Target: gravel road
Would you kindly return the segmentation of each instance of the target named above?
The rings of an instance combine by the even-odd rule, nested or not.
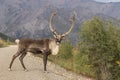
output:
[[[8,67],[11,60],[13,53],[14,55],[17,49],[17,46],[15,45],[13,45],[8,47],[2,48],[0,48],[0,80],[92,80],[83,76],[79,75],[76,74],[66,70],[62,68],[57,65],[53,64],[52,62],[48,61],[47,68],[47,69],[49,73],[44,73],[43,68],[43,66],[42,59],[38,57],[30,56],[27,55],[24,59],[25,66],[26,66],[28,70],[27,72],[23,71],[23,69],[18,58],[14,61],[12,68],[12,71],[8,71]]]

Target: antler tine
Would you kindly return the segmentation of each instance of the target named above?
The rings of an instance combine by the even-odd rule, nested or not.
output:
[[[53,18],[56,14],[58,12],[54,11],[56,12],[53,12],[50,18],[50,24],[49,22],[50,28],[50,29],[54,35],[57,35],[57,33],[55,29],[54,29],[52,24],[53,20]]]
[[[69,34],[72,30],[74,26],[75,22],[75,13],[70,21],[72,22],[70,29],[65,33],[61,35],[64,36],[65,36]]]

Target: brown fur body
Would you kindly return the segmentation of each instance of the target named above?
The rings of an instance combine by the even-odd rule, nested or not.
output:
[[[47,39],[38,40],[30,39],[21,39],[19,43],[19,48],[17,49],[21,49],[27,51],[25,52],[30,52],[34,54],[38,54],[43,53],[44,49],[45,50],[49,51],[50,50],[49,47],[49,42],[51,42],[51,40]]]
[[[46,72],[46,67],[48,55],[50,55],[53,48],[50,46],[54,45],[55,46],[54,44],[56,44],[56,40],[54,39],[43,39],[39,40],[29,39],[21,39],[18,44],[18,50],[16,54],[14,55],[13,56],[12,60],[10,64],[9,69],[11,70],[12,65],[14,60],[19,56],[21,56],[19,58],[22,65],[25,71],[26,69],[26,68],[23,62],[23,58],[26,56],[27,52],[30,52],[34,54],[34,55],[37,54],[42,54],[43,56],[44,69]]]

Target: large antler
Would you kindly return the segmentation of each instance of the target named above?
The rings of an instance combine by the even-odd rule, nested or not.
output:
[[[50,28],[50,29],[54,35],[57,35],[57,33],[55,29],[54,29],[52,24],[53,18],[56,14],[56,12],[53,12],[50,18],[50,24],[49,22]]]
[[[75,23],[75,14],[74,14],[71,20],[72,23],[70,29],[65,33],[61,35],[64,36],[65,36],[69,34],[73,28]]]

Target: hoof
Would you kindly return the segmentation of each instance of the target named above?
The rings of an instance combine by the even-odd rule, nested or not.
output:
[[[23,70],[26,72],[29,70],[25,69]]]
[[[44,71],[44,73],[49,73],[49,71]]]
[[[11,68],[8,68],[8,71],[12,71]]]

